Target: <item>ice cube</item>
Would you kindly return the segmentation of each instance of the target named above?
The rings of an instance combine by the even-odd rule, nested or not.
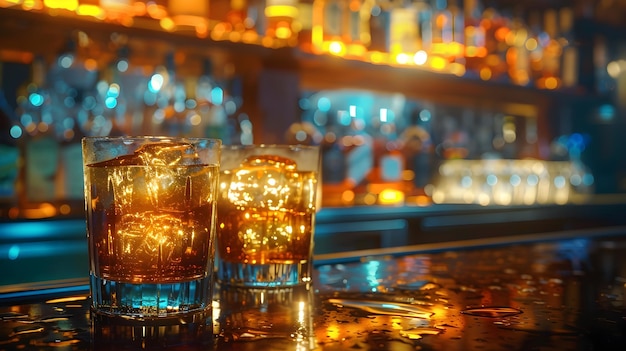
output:
[[[159,142],[142,145],[134,154],[121,156],[103,163],[108,168],[109,186],[113,188],[116,204],[123,213],[136,212],[149,209],[161,209],[181,211],[190,206],[189,199],[192,193],[190,177],[195,170],[187,166],[202,164],[193,145],[185,143],[165,143]],[[140,166],[138,167],[114,167],[116,166]]]
[[[143,165],[158,166],[173,166],[194,165],[198,165],[202,163],[193,145],[188,143],[160,142],[156,142],[143,145],[134,152],[141,160]]]
[[[120,249],[119,255],[134,262],[143,262],[147,269],[159,267],[167,262],[179,261],[183,250],[179,234],[182,230],[183,226],[182,220],[176,216],[160,213],[145,213],[141,214],[125,214],[119,217],[116,227],[117,232],[116,234]]]
[[[237,169],[232,170],[228,195],[230,202],[237,206],[248,209],[259,208],[275,211],[289,206],[290,198],[294,196],[292,187],[290,185],[293,181],[294,176],[298,177],[295,161],[283,157],[271,155],[256,155],[247,158]]]
[[[179,166],[200,165],[202,162],[198,155],[194,146],[188,143],[162,142],[155,142],[142,145],[132,154],[122,155],[112,159],[93,164],[93,166],[98,167],[133,166],[140,166],[144,165],[151,166]]]
[[[264,215],[252,213],[247,221],[241,223],[239,230],[239,238],[242,244],[242,250],[245,255],[259,259],[264,259],[260,255],[272,256],[276,257],[280,253],[288,252],[292,246],[292,242],[296,236],[292,232],[293,228],[288,216],[286,217],[284,213],[275,213],[271,215],[263,214]]]
[[[113,159],[107,160],[92,164],[91,166],[96,167],[110,167],[143,165],[143,161],[135,154],[131,154],[129,155],[125,155],[119,156]]]
[[[190,178],[185,176],[185,169],[180,166],[200,165],[202,163],[193,145],[186,143],[166,143],[158,142],[144,145],[138,149],[135,153],[142,160],[143,164],[147,166],[143,177],[137,177],[136,181],[144,181],[147,196],[154,207],[159,208],[181,209],[185,207],[184,202],[187,196],[191,191]]]

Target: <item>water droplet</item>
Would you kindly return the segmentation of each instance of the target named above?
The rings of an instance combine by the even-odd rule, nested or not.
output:
[[[444,331],[443,330],[438,328],[432,327],[422,327],[418,328],[413,328],[408,330],[404,330],[400,331],[400,335],[407,338],[414,340],[416,340],[420,339],[425,335],[436,335],[440,334]]]
[[[73,296],[55,299],[47,300],[46,302],[47,304],[66,303],[70,302],[83,301],[88,299],[88,296],[80,295],[82,296]]]
[[[72,316],[70,315],[56,315],[54,316],[44,317],[38,320],[38,322],[49,323],[53,323],[61,321],[65,321],[69,319]]]
[[[14,329],[10,336],[16,336],[30,334],[38,333],[42,333],[44,330],[44,328],[40,326],[32,326],[28,325],[30,326],[18,327],[14,328]]]
[[[410,283],[397,285],[396,288],[400,290],[407,290],[411,291],[418,290],[423,291],[428,290],[437,289],[441,287],[439,284],[427,281],[416,281]]]
[[[512,316],[521,314],[523,312],[518,309],[510,307],[501,307],[493,306],[491,307],[485,307],[469,308],[460,312],[463,314],[479,317],[494,318],[499,318]]]
[[[387,301],[367,300],[330,299],[327,301],[338,306],[359,309],[374,314],[383,315],[387,315],[418,318],[427,319],[431,317],[434,313],[427,309],[422,307],[410,304],[400,303]]]
[[[53,340],[49,340],[33,341],[32,344],[36,346],[66,348],[70,347],[70,346],[81,342],[80,340],[76,339],[55,339]]]
[[[29,317],[28,314],[21,313],[15,312],[2,312],[4,313],[0,313],[0,320],[3,321],[26,319]]]
[[[223,336],[225,340],[240,341],[253,341],[269,339],[281,339],[290,338],[290,335],[286,333],[274,332],[270,332],[268,331],[248,328],[246,329],[237,330],[225,332],[224,331]]]
[[[579,335],[584,332],[584,331],[572,326],[554,327],[547,327],[526,325],[514,324],[504,324],[499,326],[500,328],[509,330],[520,331],[530,333],[552,335]]]

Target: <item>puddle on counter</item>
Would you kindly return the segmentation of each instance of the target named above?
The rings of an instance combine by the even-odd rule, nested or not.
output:
[[[293,337],[293,334],[286,332],[282,333],[282,332],[261,330],[246,328],[247,329],[235,330],[230,330],[226,332],[222,332],[220,336],[224,339],[225,342],[234,341],[253,341],[269,339],[289,339]]]
[[[0,321],[9,321],[20,320],[24,320],[29,318],[29,315],[27,314],[15,312],[3,312],[5,313],[0,313]]]
[[[445,333],[448,328],[432,318],[437,311],[441,312],[446,307],[442,304],[433,302],[430,298],[421,299],[413,294],[383,294],[335,293],[329,296],[322,296],[320,302],[332,308],[325,308],[324,323],[328,327],[317,332],[317,341],[322,345],[341,343],[347,348],[363,348],[368,349],[373,345],[377,347],[389,347],[393,343],[412,345],[427,336],[434,336]],[[417,291],[422,288],[433,289],[435,285],[428,283],[412,285]]]
[[[386,301],[346,299],[340,299],[332,298],[328,300],[328,302],[337,306],[359,309],[369,313],[380,315],[389,315],[394,316],[427,319],[433,315],[433,312],[426,308],[411,304]]]
[[[88,303],[87,297],[71,297],[54,300],[49,300],[44,304],[21,306],[12,311],[5,311],[0,314],[0,331],[5,338],[0,340],[0,349],[28,349],[32,348],[43,349],[69,349],[79,345],[87,345],[89,339],[88,314],[82,311]],[[66,313],[70,302],[77,313]]]
[[[433,327],[424,327],[422,328],[415,328],[407,330],[401,330],[400,333],[401,336],[408,338],[412,340],[417,340],[422,338],[426,335],[437,335],[443,333],[444,329]]]
[[[478,317],[493,318],[501,318],[513,316],[518,315],[524,313],[520,310],[515,308],[510,307],[489,306],[483,307],[469,308],[461,311],[462,314]]]

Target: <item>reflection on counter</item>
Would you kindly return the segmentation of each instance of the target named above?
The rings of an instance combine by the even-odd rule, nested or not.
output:
[[[368,349],[376,344],[376,349],[397,349],[409,345],[418,349],[441,350],[457,349],[522,350],[534,349],[557,350],[617,350],[624,346],[623,259],[619,257],[625,243],[619,238],[594,241],[584,237],[529,245],[517,244],[498,249],[487,247],[429,253],[422,252],[391,258],[387,256],[371,256],[360,261],[321,265],[318,269],[323,318],[316,331],[316,336],[323,349],[332,349],[340,344],[343,348]]]

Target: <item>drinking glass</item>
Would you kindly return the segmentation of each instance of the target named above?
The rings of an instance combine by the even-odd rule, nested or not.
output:
[[[179,319],[197,312],[210,312],[213,278],[215,225],[221,140],[215,139],[156,137],[87,137],[82,140],[88,241],[90,262],[90,283],[92,298],[92,310],[104,315],[143,320],[173,318]]]
[[[222,152],[218,208],[217,249],[217,275],[219,284],[248,287],[286,287],[309,284],[311,280],[311,271],[315,218],[319,200],[320,150],[315,146],[273,145],[248,145],[244,146],[222,146]]]

